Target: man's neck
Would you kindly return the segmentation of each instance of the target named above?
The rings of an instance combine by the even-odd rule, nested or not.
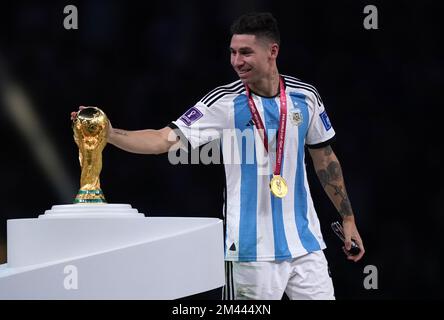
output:
[[[259,95],[267,97],[272,97],[276,96],[279,92],[279,74],[277,68],[276,68],[266,77],[263,78],[257,82],[250,84],[249,87],[253,92]]]

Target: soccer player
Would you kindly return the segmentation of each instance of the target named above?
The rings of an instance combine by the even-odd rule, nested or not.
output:
[[[358,261],[364,255],[364,246],[356,226],[353,212],[346,190],[340,164],[330,145],[335,133],[319,94],[314,87],[293,77],[280,74],[276,62],[280,48],[280,37],[276,19],[269,13],[251,13],[239,17],[231,27],[231,63],[240,80],[213,89],[177,120],[160,130],[126,131],[110,127],[108,142],[120,148],[133,153],[156,154],[167,152],[186,142],[195,148],[215,139],[221,139],[227,184],[225,210],[226,228],[225,251],[227,282],[224,292],[226,298],[245,299],[281,299],[284,291],[290,299],[334,299],[334,291],[323,250],[326,246],[323,240],[317,215],[311,197],[305,169],[305,146],[307,146],[316,171],[322,185],[341,216],[345,238],[344,250],[349,260]],[[356,256],[349,253],[353,238],[361,250]]]

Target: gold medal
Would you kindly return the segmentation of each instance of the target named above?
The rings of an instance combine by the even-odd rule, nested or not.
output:
[[[281,198],[285,197],[288,191],[288,188],[285,179],[279,175],[273,175],[273,177],[270,182],[270,189],[274,196]]]

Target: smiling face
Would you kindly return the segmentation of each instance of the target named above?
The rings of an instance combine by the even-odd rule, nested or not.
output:
[[[244,84],[249,85],[256,83],[269,76],[272,71],[276,68],[276,60],[279,48],[278,44],[264,38],[259,38],[255,35],[243,34],[234,34],[232,37],[230,46],[231,56],[231,63],[234,69]]]

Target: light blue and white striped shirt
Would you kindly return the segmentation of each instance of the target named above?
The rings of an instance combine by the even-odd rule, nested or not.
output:
[[[225,206],[226,230],[225,249],[227,261],[268,261],[294,258],[326,247],[321,234],[320,225],[312,200],[306,174],[304,146],[324,145],[335,135],[321,99],[315,87],[288,76],[284,76],[287,101],[287,123],[281,176],[286,180],[288,187],[288,194],[282,199],[273,196],[269,188],[276,159],[276,138],[279,125],[280,107],[279,97],[262,97],[252,92],[252,96],[267,132],[269,147],[269,154],[264,150],[264,146],[252,119],[244,86],[240,80],[225,86],[218,87],[209,93],[174,123],[193,146],[196,147],[215,139],[221,138],[227,185]]]

